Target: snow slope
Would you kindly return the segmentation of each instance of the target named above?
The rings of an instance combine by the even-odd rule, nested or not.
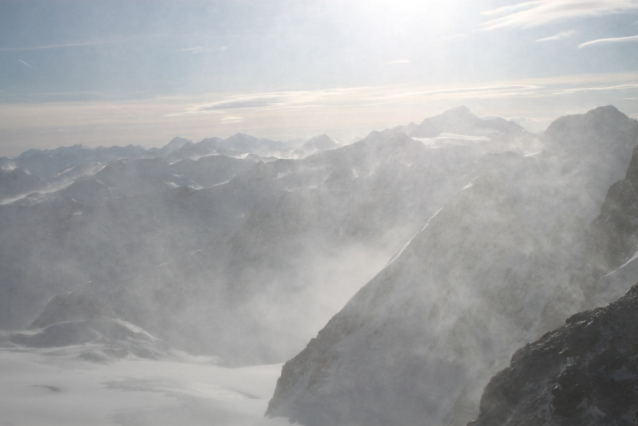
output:
[[[81,361],[74,357],[74,346],[63,350],[31,350],[0,348],[0,425],[57,426],[117,425],[158,426],[174,426],[179,424],[217,426],[282,426],[290,423],[280,420],[265,420],[263,415],[281,366],[270,365],[231,369],[209,364],[196,358],[183,355],[183,361],[154,361],[132,358],[109,364],[98,364]]]

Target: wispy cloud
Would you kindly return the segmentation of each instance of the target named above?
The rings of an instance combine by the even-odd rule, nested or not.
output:
[[[510,27],[517,27],[528,28],[570,19],[591,17],[623,13],[634,10],[638,10],[638,0],[608,0],[604,1],[586,0],[539,0],[527,2],[512,6],[507,6],[482,13],[486,16],[493,16],[504,15],[492,19],[482,24],[482,29],[489,30]]]
[[[393,99],[397,101],[400,99],[407,100],[412,99],[416,100],[421,99],[439,99],[443,98],[454,99],[479,99],[499,97],[520,96],[533,93],[542,88],[542,86],[534,85],[491,85],[487,86],[479,86],[457,87],[441,89],[417,91],[399,92],[380,96],[381,99],[389,100]]]
[[[183,48],[179,51],[195,54],[211,52],[214,50],[211,48],[207,48],[199,46],[195,46],[193,47]]]
[[[217,102],[201,106],[197,108],[197,112],[214,111],[220,111],[236,109],[257,108],[269,107],[279,105],[282,103],[282,96],[257,96],[255,97],[248,97],[240,98]]]
[[[244,118],[239,116],[227,116],[220,119],[220,123],[225,124],[239,123],[244,121]]]
[[[37,70],[36,69],[21,59],[18,60],[18,61],[29,68],[33,70]]]
[[[408,89],[396,86],[360,87],[304,91],[294,91],[262,93],[229,98],[192,107],[182,111],[166,114],[165,117],[174,117],[205,114],[223,114],[228,111],[236,110],[249,111],[266,111],[304,109],[346,108],[407,103],[418,103],[430,100],[453,99],[480,99],[530,95],[542,88],[540,85],[500,85],[455,87],[439,89],[425,88],[414,88]]]
[[[517,12],[521,10],[528,9],[543,2],[540,0],[536,0],[534,1],[530,1],[517,4],[504,6],[494,9],[487,11],[481,13],[486,16],[491,16],[509,14]]]
[[[385,63],[391,65],[398,64],[407,64],[411,63],[411,60],[403,59],[401,60],[396,60],[387,62]]]
[[[16,47],[0,47],[0,51],[26,51],[31,50],[54,49],[67,48],[78,47],[82,47],[115,43],[118,41],[94,41],[92,42],[88,42],[72,43],[64,44],[42,45],[38,46]]]
[[[598,39],[583,43],[578,46],[580,48],[598,44],[620,43],[631,42],[638,42],[638,35],[636,36],[621,37],[613,38],[608,38]]]
[[[467,39],[468,38],[470,34],[466,33],[459,33],[448,36],[446,36],[438,38],[437,40],[442,41],[451,41]]]
[[[634,90],[638,89],[638,83],[628,83],[630,84],[625,84],[609,86],[601,86],[581,87],[564,89],[552,94],[556,95],[566,95],[585,92],[607,91],[628,90]]]
[[[180,51],[195,54],[205,53],[209,53],[215,51],[220,51],[222,52],[227,50],[228,48],[227,46],[223,46],[215,48],[198,46],[192,46],[194,47],[189,47],[180,49]]]
[[[285,91],[247,94],[223,97],[219,94],[202,94],[195,98],[172,103],[161,115],[172,120],[194,120],[200,116],[215,114],[218,118],[242,116],[245,124],[252,117],[288,116],[302,114],[322,117],[323,111],[362,111],[370,109],[382,110],[386,108],[427,108],[436,103],[444,103],[450,105],[485,100],[494,103],[509,99],[519,101],[523,99],[547,100],[556,99],[556,95],[569,95],[583,92],[602,93],[608,97],[614,93],[633,97],[631,90],[638,90],[638,72],[626,74],[587,74],[498,82],[490,84],[472,84],[442,87],[405,85],[355,87],[300,91]]]
[[[335,88],[330,89],[247,93],[230,95],[226,93],[201,93],[194,95],[137,99],[105,98],[78,101],[8,102],[5,94],[0,93],[0,137],[8,141],[1,148],[16,154],[24,150],[24,145],[48,147],[80,141],[91,146],[134,143],[150,146],[178,135],[194,140],[212,136],[230,136],[240,125],[243,132],[273,139],[288,139],[299,136],[310,137],[319,129],[343,135],[344,139],[351,139],[350,134],[366,134],[370,131],[422,119],[457,105],[466,104],[478,115],[523,116],[531,118],[552,118],[569,113],[583,112],[589,105],[613,104],[619,100],[632,113],[632,101],[621,98],[638,96],[638,72],[624,73],[565,75],[551,77],[446,86],[396,85]],[[245,107],[223,110],[205,107],[241,105]]]
[[[570,30],[568,31],[561,32],[552,36],[547,37],[535,40],[537,41],[535,42],[540,42],[555,41],[568,39],[572,37],[578,33],[574,30]]]

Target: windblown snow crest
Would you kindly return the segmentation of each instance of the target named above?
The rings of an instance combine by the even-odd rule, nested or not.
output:
[[[505,367],[513,351],[561,324],[569,314],[610,301],[636,280],[635,159],[629,164],[638,141],[638,124],[611,106],[556,120],[544,134],[534,134],[503,118],[479,118],[463,106],[421,121],[370,134],[348,145],[324,135],[308,140],[285,143],[238,134],[226,139],[211,138],[196,142],[176,138],[164,147],[147,150],[137,147],[91,149],[77,146],[47,151],[29,151],[17,157],[0,159],[0,267],[4,274],[0,291],[0,328],[22,330],[4,335],[2,343],[24,350],[72,353],[105,363],[124,358],[163,358],[169,347],[220,358],[225,366],[277,363],[287,360],[268,409],[268,416],[285,417],[308,426],[343,425],[462,425],[478,416],[481,391],[494,373]]]
[[[47,151],[33,151],[10,160],[15,168],[29,167],[40,176],[42,188],[13,196],[0,205],[0,236],[7,251],[0,251],[0,266],[4,272],[3,296],[0,300],[0,324],[7,328],[22,328],[38,314],[47,300],[59,293],[77,290],[92,290],[114,307],[120,316],[179,348],[195,353],[217,355],[234,365],[281,362],[293,356],[347,301],[388,262],[440,207],[479,174],[477,160],[513,149],[521,157],[544,143],[518,126],[501,126],[479,118],[463,108],[432,117],[440,135],[431,140],[409,137],[411,126],[373,133],[352,144],[340,144],[323,134],[302,144],[287,145],[239,134],[227,139],[211,138],[195,143],[178,138],[157,150],[108,150],[116,158],[105,160],[106,151],[77,147]],[[43,165],[52,162],[65,169],[54,173]]]
[[[600,212],[609,186],[623,176],[638,140],[638,124],[612,107],[602,107],[580,116],[563,117],[551,125],[543,138],[543,152],[530,156],[505,152],[486,155],[471,166],[476,178],[460,193],[445,203],[442,209],[397,258],[364,287],[297,356],[285,364],[267,415],[282,416],[309,426],[332,424],[372,425],[465,424],[477,415],[480,392],[491,376],[504,366],[514,350],[564,321],[565,317],[580,310],[592,300],[585,287],[572,278],[575,270],[588,263],[592,252],[588,247],[588,225]]]

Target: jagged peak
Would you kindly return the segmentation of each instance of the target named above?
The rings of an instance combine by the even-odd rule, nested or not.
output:
[[[226,139],[228,142],[228,140],[241,139],[249,139],[253,140],[260,139],[253,136],[239,132],[231,136]]]
[[[595,132],[599,132],[604,128],[618,128],[618,126],[631,126],[636,123],[626,115],[620,111],[613,105],[608,105],[595,108],[590,110],[583,114],[579,114],[563,116],[558,118],[552,122],[546,131],[545,134],[551,137],[556,136],[569,131],[574,128],[584,128],[584,126]]]
[[[329,136],[325,133],[318,135],[311,138],[310,140],[326,139],[335,140]]]
[[[179,146],[183,146],[185,144],[189,142],[192,142],[188,139],[187,139],[179,137],[174,137],[171,141],[166,144],[165,147]]]
[[[469,108],[465,106],[459,106],[445,111],[432,117],[424,119],[421,125],[429,123],[437,125],[443,125],[444,123],[463,122],[471,125],[479,122],[482,120],[477,116],[471,112]]]
[[[325,133],[314,137],[305,142],[303,146],[308,146],[324,147],[328,148],[337,145],[337,142]]]
[[[447,110],[442,113],[444,114],[448,113],[463,114],[473,114],[467,106],[463,105],[456,107]]]
[[[593,109],[587,112],[587,114],[591,114],[610,113],[608,112],[615,113],[619,113],[623,115],[625,115],[616,108],[615,106],[611,105],[607,105],[605,106],[601,106]]]

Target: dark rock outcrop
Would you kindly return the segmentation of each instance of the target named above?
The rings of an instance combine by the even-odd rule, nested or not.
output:
[[[601,215],[592,223],[590,235],[590,245],[594,256],[592,260],[596,268],[602,273],[606,273],[618,267],[634,254],[638,246],[638,149],[635,149],[628,169],[625,178],[612,185],[609,190],[601,210]]]
[[[517,351],[512,357],[510,366],[494,376],[484,391],[480,405],[480,416],[469,426],[544,425],[634,425],[632,418],[638,409],[638,284],[633,286],[625,296],[605,307],[579,313],[567,319],[565,325]]]

